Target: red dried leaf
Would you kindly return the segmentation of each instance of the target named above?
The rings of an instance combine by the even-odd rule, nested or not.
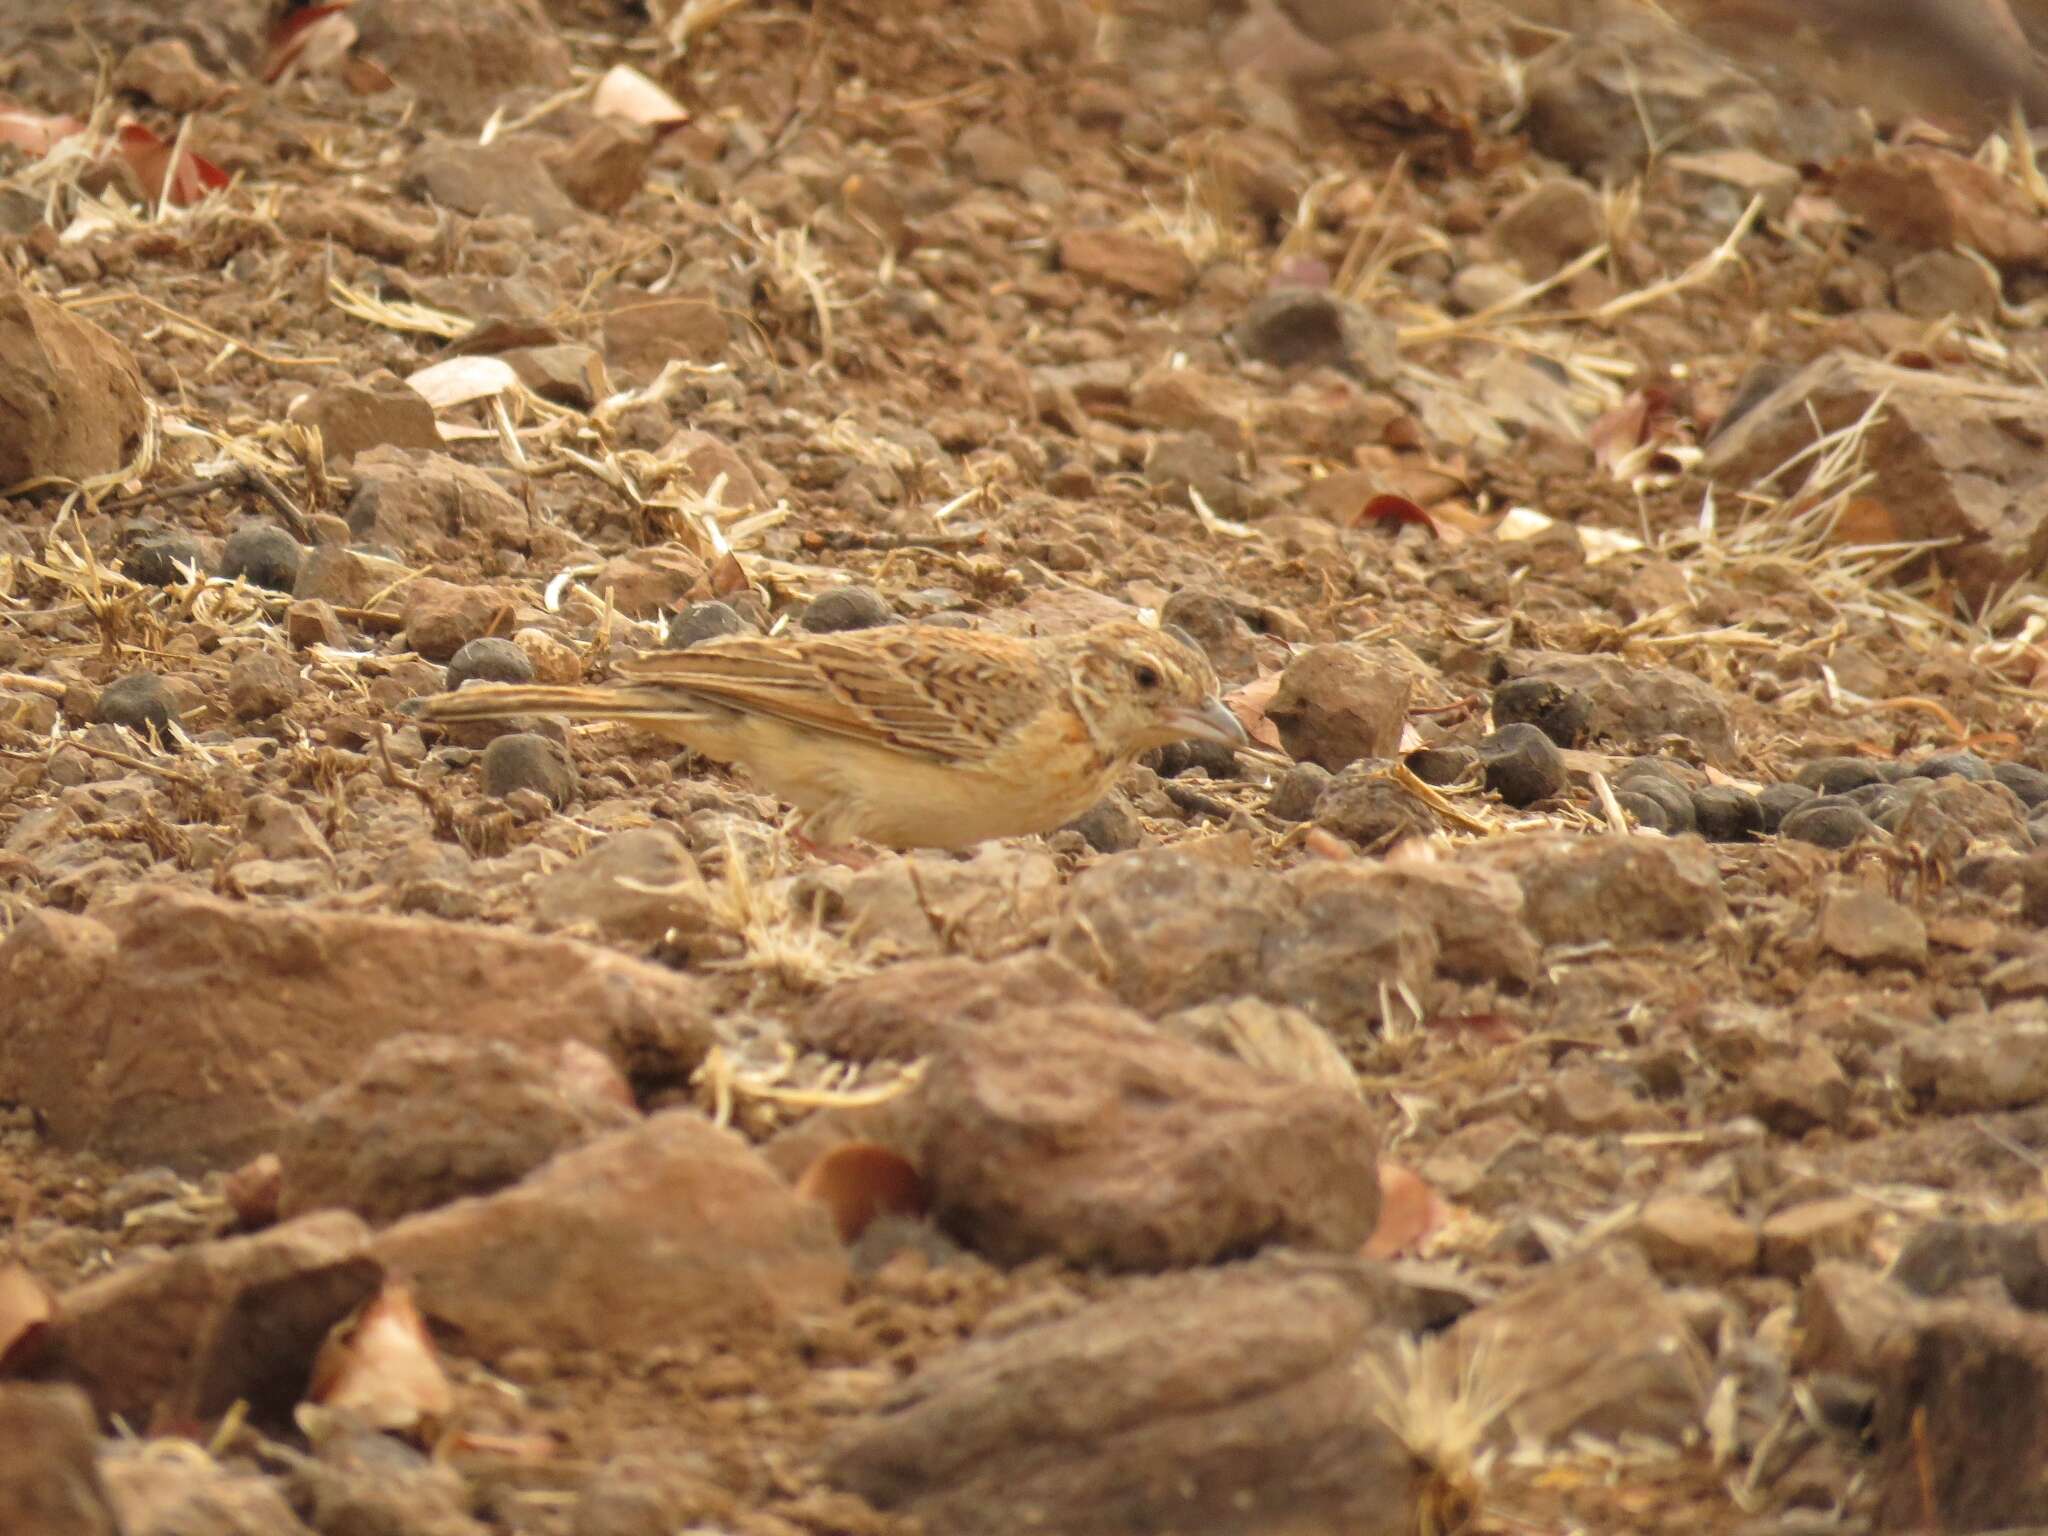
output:
[[[1265,711],[1278,689],[1281,675],[1277,671],[1262,676],[1224,696],[1223,701],[1255,744],[1276,752],[1285,751],[1276,725],[1266,716]]]
[[[1390,493],[1380,493],[1369,499],[1361,510],[1357,520],[1360,525],[1373,524],[1399,525],[1414,524],[1427,528],[1433,536],[1441,536],[1436,520],[1419,504],[1406,497]]]
[[[929,1205],[922,1180],[914,1166],[899,1154],[873,1143],[849,1142],[823,1153],[806,1168],[795,1188],[799,1197],[817,1201],[829,1209],[842,1242],[853,1243],[875,1218],[884,1214],[921,1215]]]
[[[118,154],[135,174],[145,195],[152,203],[164,199],[168,180],[170,204],[183,207],[198,201],[209,192],[227,187],[232,179],[217,166],[187,149],[174,153],[174,146],[143,124],[130,120],[119,124],[116,137]]]

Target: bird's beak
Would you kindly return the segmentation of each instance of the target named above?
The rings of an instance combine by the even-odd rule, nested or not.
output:
[[[1179,709],[1170,714],[1165,722],[1176,734],[1177,738],[1206,740],[1230,747],[1241,747],[1249,744],[1247,733],[1236,717],[1221,700],[1211,697],[1198,706]]]

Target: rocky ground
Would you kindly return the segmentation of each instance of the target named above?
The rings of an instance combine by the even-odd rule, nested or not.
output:
[[[378,0],[298,12],[92,0],[0,18],[0,1105],[0,1531],[140,1536],[1472,1532],[1995,1530],[2048,1522],[2048,781],[2046,524],[2048,185],[2001,101],[2043,94],[2004,6],[1815,7],[1609,4],[826,3]],[[1255,748],[1161,752],[1080,822],[1049,837],[848,867],[812,858],[746,780],[621,729],[537,720],[423,732],[398,706],[470,678],[601,679],[616,656],[729,631],[928,621],[1045,634],[1139,612],[1205,647]]]

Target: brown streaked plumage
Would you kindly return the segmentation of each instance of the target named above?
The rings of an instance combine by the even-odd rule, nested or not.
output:
[[[1203,655],[1178,639],[1132,621],[1112,621],[1073,635],[1035,639],[917,625],[779,638],[730,636],[680,651],[643,653],[619,664],[614,684],[566,687],[474,683],[408,707],[422,719],[450,722],[535,714],[629,721],[716,760],[741,765],[754,781],[801,811],[803,835],[826,845],[862,840],[895,847],[958,848],[987,839],[1054,830],[1095,804],[1142,751],[1189,737],[1243,745],[1245,732],[1218,699],[1216,677]]]

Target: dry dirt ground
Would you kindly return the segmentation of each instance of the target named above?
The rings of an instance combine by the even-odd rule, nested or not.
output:
[[[284,21],[255,0],[178,7],[91,0],[0,15],[0,648],[0,1530],[33,1533],[648,1533],[1972,1531],[2048,1519],[2048,997],[2044,599],[2048,188],[2001,100],[2038,91],[2017,44],[1998,68],[1770,6],[1651,5],[755,0],[363,0]],[[398,706],[471,676],[600,681],[616,656],[721,632],[924,621],[1047,634],[1132,612],[1180,626],[1209,652],[1254,750],[1158,753],[1075,827],[974,852],[821,863],[742,777],[611,726],[421,729]]]

